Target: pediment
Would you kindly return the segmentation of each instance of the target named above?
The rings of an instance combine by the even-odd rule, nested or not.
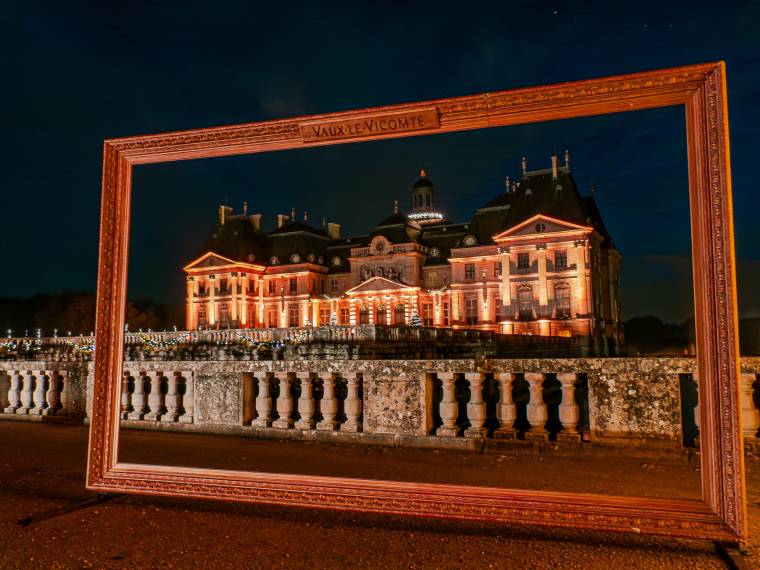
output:
[[[236,264],[235,261],[220,255],[213,252],[208,252],[184,267],[183,270],[187,271],[193,269],[221,266],[227,266]]]
[[[399,282],[382,277],[377,276],[369,279],[359,284],[345,293],[350,294],[356,294],[383,291],[410,291],[418,289]]]
[[[564,232],[584,232],[593,231],[592,227],[580,225],[539,214],[492,237],[492,239],[497,242],[516,238],[527,237],[537,237],[544,236],[548,234]]]

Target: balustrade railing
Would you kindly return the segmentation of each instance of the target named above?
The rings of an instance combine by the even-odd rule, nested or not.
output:
[[[158,422],[171,423],[175,422],[193,423],[194,403],[194,385],[193,372],[187,371],[126,369],[123,374],[121,388],[120,415],[123,420]]]
[[[37,416],[65,416],[69,414],[70,408],[71,382],[67,371],[59,370],[31,370],[18,369],[6,371],[0,370],[0,410],[6,414]]]

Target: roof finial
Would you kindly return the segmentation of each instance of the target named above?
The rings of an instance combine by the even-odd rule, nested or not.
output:
[[[552,177],[555,181],[558,177],[558,158],[555,151],[552,155],[551,157],[552,169]]]
[[[248,205],[247,201],[244,201],[243,204],[243,213],[246,217],[247,215],[248,209]]]
[[[564,164],[565,168],[569,169],[570,161],[570,154],[569,149],[565,148],[564,153]]]
[[[523,156],[522,159],[522,172],[523,176],[525,176],[527,172],[527,161],[525,156]]]
[[[322,227],[325,228],[327,224],[326,219],[324,216],[322,219]]]
[[[510,177],[508,176],[506,176],[505,183],[506,192],[509,193],[510,191],[511,186]]]
[[[304,211],[303,220],[305,222],[309,221],[308,220],[308,212],[306,211]]]
[[[419,174],[421,178],[425,178],[427,175],[425,170],[421,168]]]
[[[594,181],[593,183],[592,181],[589,186],[589,189],[592,196],[594,195],[596,190]]]
[[[394,214],[398,214],[399,210],[399,202],[398,200],[394,200],[393,203],[393,212]]]

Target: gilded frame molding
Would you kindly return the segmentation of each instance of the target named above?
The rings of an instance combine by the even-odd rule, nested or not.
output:
[[[87,489],[100,492],[133,493],[283,504],[338,509],[552,526],[565,526],[721,540],[743,539],[747,536],[742,433],[740,419],[737,306],[731,194],[725,64],[718,62],[559,84],[272,121],[106,140],[104,146],[98,276],[95,374],[88,454]],[[702,466],[702,500],[660,499],[308,476],[127,464],[118,462],[119,398],[123,351],[132,169],[134,165],[447,132],[653,108],[682,104],[686,110],[699,384]],[[439,124],[410,132],[377,134],[309,142],[302,138],[301,126],[324,122],[343,122],[413,112],[427,113],[436,109]]]

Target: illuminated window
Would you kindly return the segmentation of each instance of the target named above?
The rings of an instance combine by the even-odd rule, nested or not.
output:
[[[319,326],[325,326],[329,324],[330,308],[323,306],[319,310]]]
[[[467,263],[469,264],[465,264],[465,280],[474,280],[475,276],[475,265],[471,263]]]
[[[500,261],[496,261],[498,262],[494,262],[493,271],[493,276],[496,277],[500,277],[502,274],[502,262]]]
[[[364,306],[362,306],[360,310],[359,317],[359,324],[369,324],[369,311],[368,307]]]
[[[290,278],[289,281],[289,290],[290,294],[295,294],[297,293],[298,285],[297,278]]]
[[[529,253],[525,252],[526,253],[518,253],[517,266],[518,270],[530,270],[530,260]]]
[[[340,324],[343,325],[348,325],[350,322],[350,311],[349,307],[341,307],[340,310]]]
[[[570,290],[569,286],[564,284],[556,286],[555,290],[555,294],[556,314],[558,319],[567,319],[571,318],[571,303]]]
[[[338,283],[337,279],[332,279],[330,283],[330,292],[334,294],[338,292]]]
[[[273,279],[268,282],[268,287],[269,295],[271,296],[276,294],[276,283]]]
[[[423,303],[422,308],[423,316],[422,314],[423,326],[430,327],[434,326],[433,315],[433,303]]]
[[[405,306],[402,304],[397,304],[394,310],[394,324],[398,326],[405,325],[406,323]]]
[[[288,327],[296,327],[300,326],[300,314],[298,302],[289,304]]]
[[[387,324],[386,315],[386,309],[385,305],[378,305],[376,311],[376,318],[375,323],[384,325]]]
[[[555,253],[555,269],[559,270],[563,270],[567,269],[567,250],[557,250]]]
[[[428,286],[431,287],[438,287],[439,284],[438,275],[437,273],[430,273],[428,276]]]
[[[277,317],[277,313],[275,310],[271,310],[267,313],[267,317],[268,327],[271,328],[277,328],[278,326]]]
[[[519,316],[520,320],[533,320],[533,292],[531,286],[525,286],[518,289],[518,294]]]
[[[449,318],[449,303],[445,302],[447,303],[443,303],[443,322],[444,326],[449,326],[450,323]]]
[[[476,298],[466,298],[465,301],[465,320],[467,324],[477,324],[478,320],[478,306]]]

